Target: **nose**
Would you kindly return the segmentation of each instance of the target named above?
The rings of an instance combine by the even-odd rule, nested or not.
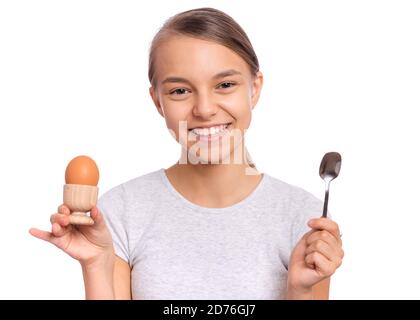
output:
[[[218,108],[217,104],[213,101],[210,95],[205,93],[200,93],[202,94],[198,94],[192,111],[194,116],[199,117],[204,119],[208,119],[215,115],[217,112]]]

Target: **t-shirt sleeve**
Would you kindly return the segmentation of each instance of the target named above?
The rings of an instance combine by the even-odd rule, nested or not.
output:
[[[125,213],[124,194],[122,186],[117,186],[107,192],[100,197],[98,201],[97,206],[103,215],[108,228],[111,234],[113,242],[115,254],[130,264],[130,255],[128,243],[128,236],[126,228]]]
[[[295,247],[297,243],[304,235],[306,233],[312,229],[306,223],[311,219],[315,218],[319,218],[322,216],[323,208],[323,201],[312,194],[308,192],[304,191],[304,195],[302,196],[299,207],[298,211],[297,209],[298,214],[296,218],[292,227],[292,237],[291,250]],[[329,210],[327,212],[327,217],[331,219],[331,214]]]

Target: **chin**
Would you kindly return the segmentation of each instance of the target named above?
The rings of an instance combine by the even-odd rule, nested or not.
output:
[[[223,153],[223,149],[219,149],[219,151],[220,152],[210,153],[210,149],[207,155],[205,152],[201,153],[197,156],[193,156],[194,158],[194,163],[209,164],[230,164],[234,163],[233,150],[225,150]],[[239,161],[235,161],[236,164]]]

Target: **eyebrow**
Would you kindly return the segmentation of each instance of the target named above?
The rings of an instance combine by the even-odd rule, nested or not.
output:
[[[229,69],[221,72],[217,74],[212,77],[212,80],[223,78],[228,76],[237,75],[241,75],[241,72],[238,71],[233,69]],[[161,83],[162,85],[166,83],[186,83],[191,84],[189,80],[185,78],[179,77],[173,76],[175,77],[168,77],[164,79]]]

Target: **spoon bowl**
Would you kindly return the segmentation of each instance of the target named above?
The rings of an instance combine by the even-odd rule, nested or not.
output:
[[[341,167],[341,155],[337,152],[327,152],[323,157],[320,165],[319,172],[320,177],[325,181],[325,194],[323,212],[322,217],[327,217],[328,206],[329,190],[329,183],[333,180],[339,175]]]

